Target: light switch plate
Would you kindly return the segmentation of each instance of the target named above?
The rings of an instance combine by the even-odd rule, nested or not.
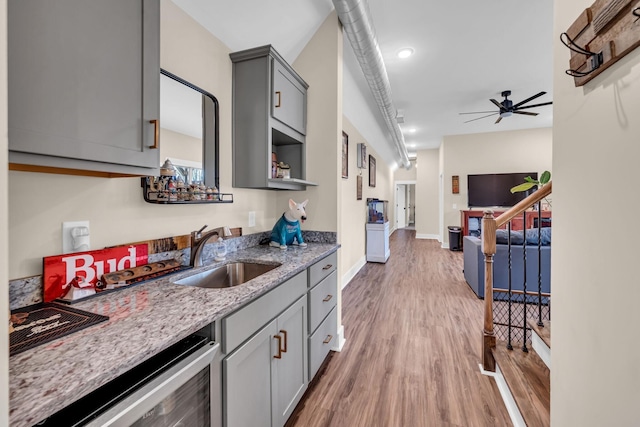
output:
[[[62,223],[62,253],[64,254],[76,252],[86,251],[90,249],[90,224],[88,220],[86,221],[71,221]]]
[[[248,217],[248,226],[251,227],[255,227],[256,221],[255,215],[255,211],[250,211]]]

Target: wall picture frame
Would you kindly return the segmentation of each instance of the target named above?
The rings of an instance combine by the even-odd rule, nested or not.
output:
[[[342,178],[344,179],[348,179],[348,150],[349,152],[348,145],[348,136],[343,130],[342,135]]]
[[[369,186],[371,187],[375,187],[376,185],[376,158],[371,155],[369,155]]]
[[[367,159],[366,150],[366,145],[363,143],[358,143],[357,146],[357,167],[361,169],[366,169],[366,163]]]
[[[362,175],[358,175],[357,178],[357,186],[356,190],[357,196],[357,200],[362,200],[363,186],[363,180]]]

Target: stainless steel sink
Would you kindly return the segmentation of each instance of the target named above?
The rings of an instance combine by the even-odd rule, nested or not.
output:
[[[247,262],[235,262],[180,279],[172,283],[180,285],[194,286],[202,288],[226,288],[240,285],[280,266],[280,264],[263,264]]]

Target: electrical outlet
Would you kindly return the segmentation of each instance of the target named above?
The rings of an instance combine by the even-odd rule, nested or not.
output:
[[[71,221],[62,223],[62,253],[65,254],[75,252],[79,252],[88,251],[90,248],[90,225],[89,221]]]
[[[248,217],[248,227],[255,227],[256,224],[255,211],[250,211]]]
[[[452,209],[457,209],[457,204],[454,203],[452,206]]]

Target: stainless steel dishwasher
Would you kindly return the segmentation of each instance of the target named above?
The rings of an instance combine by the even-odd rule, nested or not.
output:
[[[196,427],[219,426],[221,418],[218,408],[210,402],[220,394],[220,374],[218,361],[219,345],[202,336],[191,335],[105,385],[37,424],[39,426],[67,426],[170,427]]]

